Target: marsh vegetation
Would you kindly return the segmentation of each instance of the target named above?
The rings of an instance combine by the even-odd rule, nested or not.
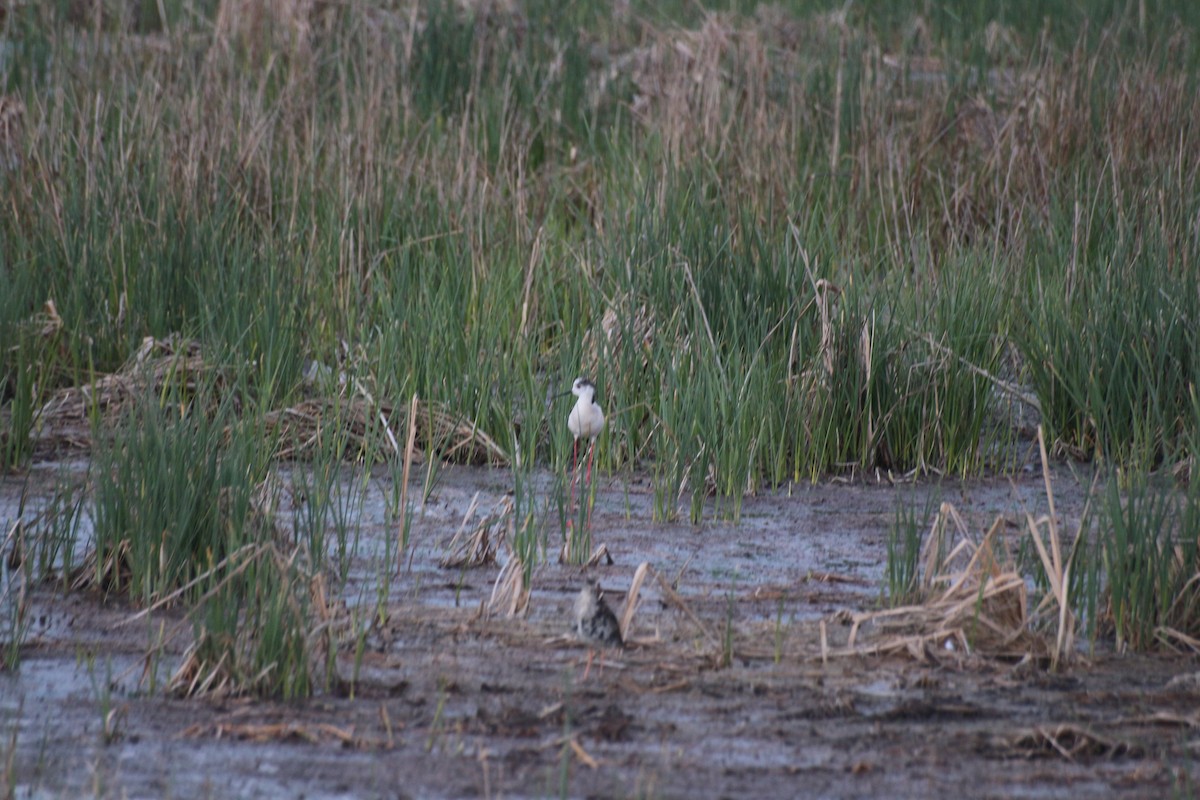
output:
[[[1200,48],[1200,7],[1190,3],[1016,0],[953,13],[927,4],[735,4],[543,2],[332,3],[319,0],[16,3],[0,5],[0,464],[13,482],[48,460],[83,464],[5,504],[3,666],[19,671],[38,593],[71,591],[125,605],[141,621],[174,614],[179,644],[151,625],[145,659],[171,661],[159,691],[281,699],[352,694],[367,653],[389,649],[389,622],[423,606],[413,570],[428,509],[462,464],[493,466],[512,495],[456,505],[459,555],[423,553],[458,565],[457,605],[472,569],[500,567],[511,610],[603,540],[625,564],[651,559],[612,537],[621,506],[646,529],[745,525],[746,502],[832,479],[922,486],[912,504],[897,494],[870,579],[880,585],[852,625],[878,625],[870,657],[955,645],[1061,671],[1080,653],[1150,651],[1192,658],[1200,647],[1200,496],[1190,479],[1200,438]],[[565,491],[572,446],[559,393],[581,374],[592,379],[609,423],[596,451],[599,491],[572,508]],[[705,669],[760,657],[739,639],[745,573],[704,587],[726,599],[696,608],[697,636]],[[976,519],[926,487],[1003,482],[1034,475],[1040,509],[995,504]],[[787,646],[790,591],[781,592],[770,664],[851,653],[852,640]],[[368,488],[382,486],[379,532],[364,535]],[[580,537],[590,502],[602,509],[597,542]],[[1069,521],[1054,512],[1055,490],[1079,493]]]

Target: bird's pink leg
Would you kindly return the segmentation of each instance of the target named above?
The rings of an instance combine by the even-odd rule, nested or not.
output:
[[[568,515],[573,514],[574,508],[574,503],[575,485],[577,476],[578,456],[578,438],[574,438],[573,453],[573,461],[570,479],[570,499],[568,509]]]
[[[590,519],[592,507],[591,486],[591,477],[592,465],[594,457],[594,439],[589,443],[588,460],[585,481],[587,488],[584,496],[587,503],[586,527],[590,531]]]
[[[584,674],[581,679],[581,682],[586,681],[594,658],[594,649],[589,646],[588,651],[587,660]]]

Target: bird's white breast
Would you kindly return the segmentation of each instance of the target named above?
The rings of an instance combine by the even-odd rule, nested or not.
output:
[[[582,634],[583,628],[583,621],[587,620],[596,615],[597,607],[597,602],[594,589],[589,586],[584,588],[577,594],[575,605],[575,609],[576,630]]]
[[[590,439],[596,437],[603,429],[605,420],[602,411],[595,403],[581,398],[573,408],[568,420],[568,426],[572,434],[577,438],[585,438]]]

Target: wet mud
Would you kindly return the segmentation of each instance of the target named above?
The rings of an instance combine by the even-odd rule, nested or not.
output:
[[[172,698],[161,690],[191,638],[191,623],[175,608],[135,618],[139,608],[92,594],[33,587],[18,669],[0,674],[0,778],[16,797],[893,797],[1164,797],[1189,788],[1200,738],[1200,664],[1185,656],[1116,656],[1098,649],[1056,674],[1035,663],[985,658],[957,651],[884,658],[821,658],[820,635],[844,639],[837,612],[878,607],[889,535],[898,508],[933,509],[945,499],[982,530],[999,514],[1045,513],[1041,474],[989,480],[908,483],[825,481],[747,497],[739,521],[655,521],[653,492],[644,477],[602,476],[592,517],[594,545],[606,544],[614,562],[590,569],[619,615],[637,564],[647,561],[664,580],[643,583],[626,650],[599,650],[587,668],[589,649],[570,634],[574,599],[585,580],[580,568],[550,563],[534,569],[528,614],[513,619],[484,612],[500,566],[445,569],[438,564],[472,504],[482,513],[503,503],[513,489],[511,471],[446,466],[414,516],[403,568],[379,606],[377,578],[398,523],[386,511],[393,488],[383,472],[373,475],[346,515],[356,537],[348,572],[332,584],[348,607],[386,610],[386,622],[370,631],[359,654],[344,646],[333,679],[312,699],[288,703],[241,697]],[[0,479],[0,523],[35,512],[61,478],[58,466]],[[1056,511],[1069,529],[1082,511],[1089,478],[1062,470],[1055,477]],[[549,513],[549,544],[559,545],[562,531]],[[550,493],[559,485],[545,473],[534,484]]]

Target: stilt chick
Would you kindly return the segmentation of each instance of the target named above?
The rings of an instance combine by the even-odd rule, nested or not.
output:
[[[580,590],[575,603],[575,631],[578,637],[589,645],[588,660],[584,675],[585,681],[594,656],[594,646],[622,648],[624,644],[618,619],[603,597],[603,593],[596,579],[589,579],[588,584]]]

